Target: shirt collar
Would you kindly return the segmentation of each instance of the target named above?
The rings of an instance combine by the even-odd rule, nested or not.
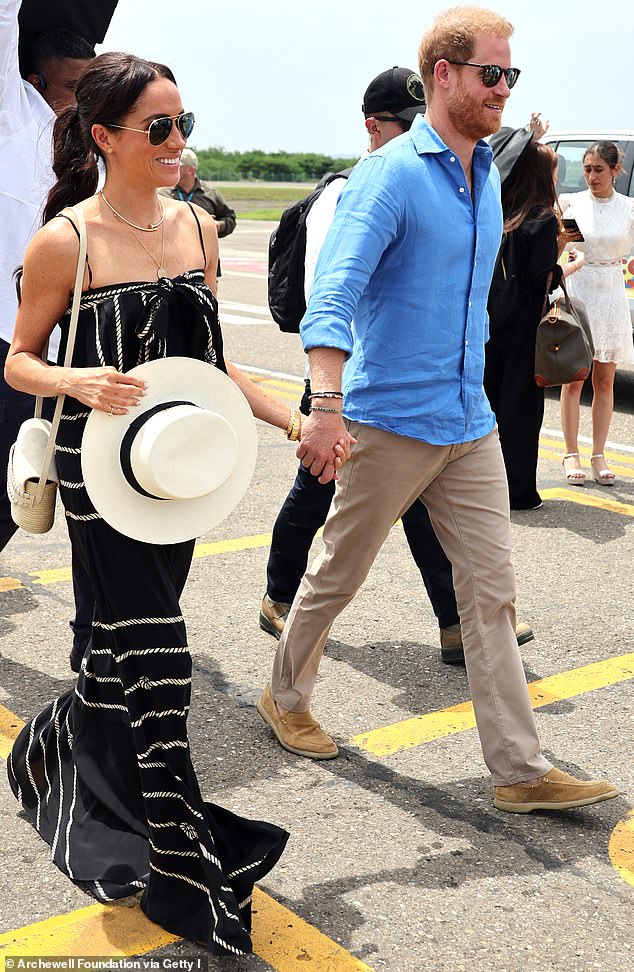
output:
[[[417,115],[410,129],[410,136],[418,154],[436,154],[452,151],[443,141],[439,135],[423,115]],[[491,148],[483,139],[476,143],[474,150],[474,156],[478,156],[483,162],[491,163],[493,156]]]

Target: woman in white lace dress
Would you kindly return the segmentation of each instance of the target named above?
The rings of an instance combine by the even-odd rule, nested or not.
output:
[[[585,241],[574,244],[585,253],[585,265],[570,279],[569,293],[583,302],[588,313],[595,349],[592,374],[593,392],[592,415],[592,447],[591,466],[593,478],[602,485],[613,485],[615,477],[604,458],[604,449],[613,412],[613,386],[617,364],[634,362],[631,322],[623,276],[622,259],[628,255],[634,243],[634,200],[614,191],[614,183],[621,169],[618,148],[612,141],[598,141],[588,148],[583,159],[584,176],[589,190],[559,197],[563,215],[576,220]],[[561,387],[561,419],[565,442],[564,473],[569,484],[583,486],[586,478],[580,463],[578,447],[579,405],[583,382],[574,382]]]

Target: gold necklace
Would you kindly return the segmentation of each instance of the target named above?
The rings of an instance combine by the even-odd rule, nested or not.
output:
[[[161,235],[161,255],[160,262],[158,262],[151,252],[139,237],[131,230],[130,231],[135,240],[140,244],[153,261],[157,268],[157,280],[168,277],[168,271],[163,267],[165,244],[165,229],[163,224]]]
[[[165,209],[160,199],[158,199],[161,212],[161,218],[157,223],[148,225],[149,227],[140,226],[129,220],[119,213],[111,204],[105,196],[105,195],[102,189],[99,194],[108,207],[117,218],[129,226],[137,230],[144,232],[155,232],[163,224],[165,217]]]

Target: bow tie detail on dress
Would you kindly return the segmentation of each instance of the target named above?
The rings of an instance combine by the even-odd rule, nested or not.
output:
[[[159,278],[154,292],[148,297],[143,311],[136,325],[135,332],[143,347],[143,360],[165,356],[167,352],[167,342],[170,313],[176,304],[188,305],[202,316],[208,332],[207,352],[204,359],[213,365],[216,361],[210,318],[215,317],[215,298],[199,285],[191,284],[187,273],[174,279],[166,277]],[[184,306],[181,311],[186,312],[188,307]]]

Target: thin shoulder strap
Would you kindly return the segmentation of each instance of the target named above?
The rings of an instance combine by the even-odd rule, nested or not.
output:
[[[74,349],[81,296],[87,247],[87,238],[85,220],[80,210],[71,208],[70,211],[73,215],[77,223],[79,239],[79,250],[74,287],[68,338],[64,361],[64,367],[69,367],[71,363]],[[59,395],[57,399],[41,473],[36,489],[35,501],[40,502],[43,495],[55,449],[55,442],[60,421],[65,395]],[[36,402],[36,415],[41,415],[42,405],[42,400],[39,396]]]
[[[79,231],[77,227],[71,218],[63,211],[56,215],[66,218],[73,228],[73,229],[79,238]],[[88,270],[89,278],[88,284],[89,288],[92,286],[92,271],[87,254],[86,256],[86,265]]]
[[[193,215],[197,225],[200,242],[203,255],[203,267],[205,268],[207,263],[207,259],[202,230],[199,219],[191,202],[187,201],[187,205],[188,205]]]

